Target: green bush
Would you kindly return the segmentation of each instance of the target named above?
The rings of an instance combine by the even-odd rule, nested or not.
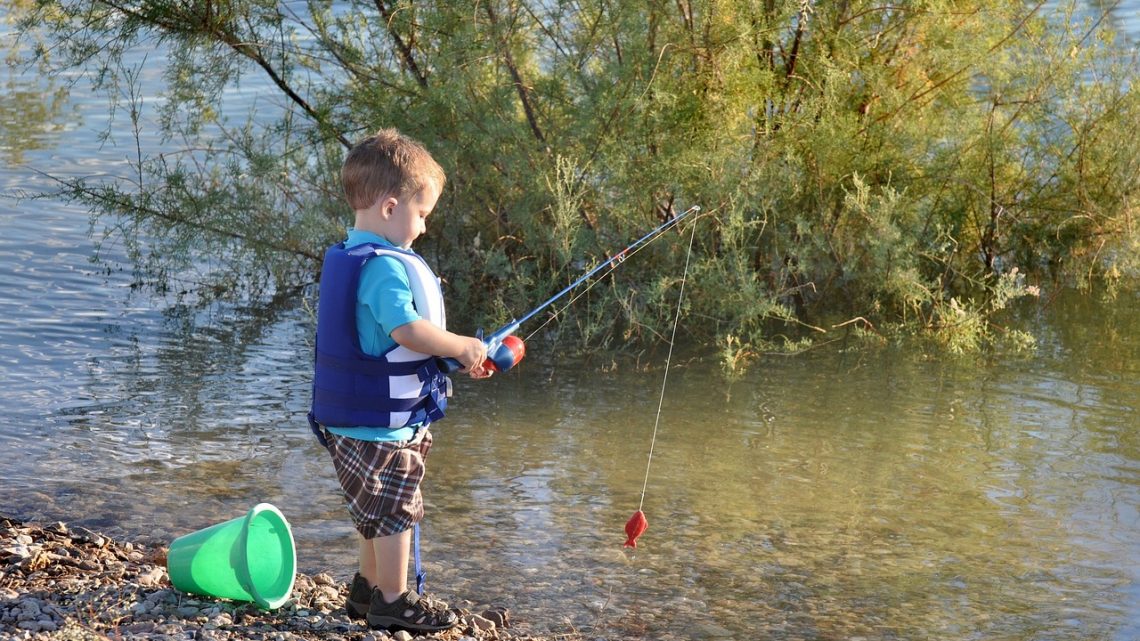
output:
[[[60,71],[79,67],[98,79],[136,127],[158,122],[170,148],[134,159],[132,176],[109,181],[67,181],[62,193],[122,222],[105,228],[128,241],[141,280],[209,296],[258,296],[287,291],[313,280],[323,247],[339,238],[351,217],[339,198],[335,172],[350,141],[381,126],[394,126],[424,142],[446,168],[450,182],[420,249],[446,277],[456,317],[488,326],[522,312],[667,217],[698,203],[702,206],[682,318],[688,337],[720,346],[727,367],[743,366],[760,349],[794,349],[853,329],[880,340],[903,334],[925,335],[952,350],[969,351],[1016,334],[1000,329],[1008,300],[1065,284],[1132,286],[1137,272],[1136,188],[1140,171],[1136,51],[1115,35],[1098,5],[918,1],[895,6],[868,2],[702,1],[658,3],[491,1],[467,4],[312,0],[301,14],[267,0],[74,2],[43,0],[16,8],[28,37],[42,40],[37,55]],[[653,244],[562,313],[558,330],[592,346],[662,339],[670,326],[687,245],[687,227]],[[234,125],[223,117],[224,91],[252,73],[280,93],[287,108],[271,123],[262,115]],[[159,40],[170,53],[162,107],[136,99],[137,71],[124,63],[123,52]]]

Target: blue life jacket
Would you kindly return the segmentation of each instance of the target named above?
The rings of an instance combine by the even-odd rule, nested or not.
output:
[[[314,432],[321,437],[318,425],[341,427],[363,426],[396,428],[443,419],[451,383],[440,371],[434,356],[413,351],[398,345],[379,356],[367,355],[360,347],[355,314],[360,276],[367,261],[379,255],[393,256],[403,263],[408,275],[417,312],[424,318],[444,329],[446,324],[439,282],[424,261],[413,252],[367,243],[347,249],[343,242],[329,248],[325,255],[320,283],[314,365],[313,397],[309,420]]]

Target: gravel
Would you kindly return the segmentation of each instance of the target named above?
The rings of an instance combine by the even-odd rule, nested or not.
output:
[[[114,639],[224,641],[231,639],[258,641],[331,640],[372,641],[409,641],[414,636],[402,631],[371,630],[358,621],[349,619],[343,607],[348,586],[326,574],[298,574],[290,600],[282,607],[269,612],[251,604],[182,593],[171,586],[165,567],[166,548],[118,541],[83,528],[59,523],[40,525],[0,516],[0,637],[13,639],[92,640]],[[451,641],[582,641],[577,634],[535,637],[524,632],[503,606],[478,607],[467,602],[456,608],[462,623],[449,631],[414,638]]]

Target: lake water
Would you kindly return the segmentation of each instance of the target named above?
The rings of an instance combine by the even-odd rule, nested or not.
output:
[[[505,605],[533,632],[581,630],[590,638],[713,639],[1138,639],[1140,629],[1140,297],[1101,301],[1063,292],[1025,319],[1040,338],[1037,354],[956,359],[899,349],[850,351],[834,346],[795,357],[767,357],[745,379],[726,383],[715,363],[684,355],[671,373],[644,506],[651,525],[636,551],[622,550],[624,522],[638,506],[662,375],[663,351],[633,364],[570,358],[537,341],[518,369],[488,381],[458,380],[452,412],[438,427],[425,490],[428,510],[424,531],[429,588],[448,598]],[[0,431],[0,513],[45,520],[61,519],[156,544],[239,514],[261,500],[277,504],[295,527],[301,570],[350,576],[356,545],[326,456],[306,428],[313,323],[300,298],[253,310],[226,309],[198,319],[130,286],[129,275],[92,266],[87,212],[56,202],[0,199],[0,403],[8,417]],[[68,175],[123,172],[125,148],[98,142],[106,105],[88,93],[61,94],[58,83],[8,69],[0,105],[0,194],[51,188],[39,171]]]

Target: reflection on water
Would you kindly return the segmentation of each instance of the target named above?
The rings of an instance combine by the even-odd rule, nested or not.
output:
[[[1127,431],[1129,413],[1087,404],[1082,409],[1068,393],[1089,387],[1025,361],[980,366],[924,363],[902,354],[878,354],[850,360],[833,354],[771,363],[765,372],[728,390],[717,390],[715,374],[694,367],[680,375],[667,414],[670,427],[661,437],[646,509],[652,526],[632,560],[618,553],[621,523],[636,506],[646,442],[633,436],[640,421],[646,440],[652,401],[638,405],[636,375],[601,380],[592,372],[555,389],[532,384],[517,398],[555,404],[535,418],[491,426],[513,446],[484,445],[500,460],[516,460],[530,483],[522,485],[500,472],[501,485],[484,511],[498,514],[500,505],[543,505],[550,513],[535,522],[476,520],[472,532],[454,536],[455,545],[504,537],[503,527],[538,537],[521,565],[537,566],[538,577],[557,577],[561,598],[609,600],[615,625],[676,632],[681,639],[716,631],[701,625],[677,628],[697,607],[717,611],[716,626],[733,631],[825,638],[940,635],[1027,638],[1048,629],[1061,638],[1110,637],[1120,619],[1134,611],[1135,543],[1131,530],[1136,502],[1135,478],[1119,484],[1119,460],[1136,461],[1136,447],[1116,448],[1106,461],[1091,443],[1104,433]],[[594,416],[559,426],[565,407],[595,409]],[[473,449],[483,436],[466,430],[450,442],[460,451]],[[453,487],[448,474],[447,489],[476,499],[466,479]],[[555,425],[556,433],[535,433],[534,423]],[[476,574],[485,560],[481,555],[466,569]],[[536,598],[536,609],[555,605]],[[1022,395],[1038,400],[1024,407]]]
[[[51,146],[60,133],[74,128],[75,123],[70,121],[74,114],[65,114],[64,110],[69,104],[68,88],[59,86],[55,79],[40,77],[32,73],[18,73],[13,67],[6,65],[6,73],[0,80],[0,158],[6,165],[17,166],[24,163],[27,152]],[[0,55],[5,54],[4,49],[0,46]]]

